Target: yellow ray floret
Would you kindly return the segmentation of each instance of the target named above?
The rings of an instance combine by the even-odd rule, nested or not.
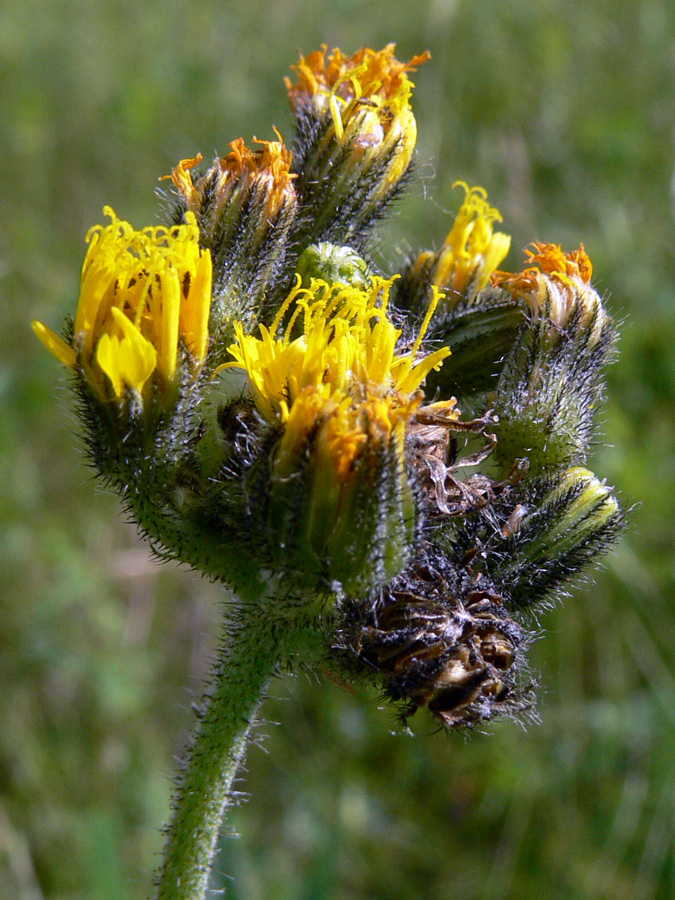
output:
[[[105,394],[108,383],[120,399],[128,388],[141,393],[155,370],[166,383],[173,379],[180,359],[181,345],[186,348],[196,368],[204,362],[207,346],[212,274],[210,253],[199,247],[199,231],[192,213],[186,213],[186,224],[170,228],[152,227],[137,232],[107,207],[104,211],[112,220],[108,226],[95,226],[88,234],[89,247],[82,272],[80,297],[74,323],[72,346],[41,323],[32,323],[36,334],[59,359],[71,368],[81,366],[92,386]]]
[[[241,323],[235,323],[236,342],[229,349],[234,361],[223,366],[245,369],[257,407],[267,420],[285,425],[278,462],[282,470],[316,425],[320,425],[316,451],[331,458],[339,478],[345,475],[363,444],[371,437],[388,439],[393,433],[400,437],[401,429],[421,403],[420,386],[431,370],[438,367],[451,351],[445,347],[418,359],[419,349],[441,294],[436,288],[429,311],[411,348],[400,354],[396,349],[401,333],[388,318],[389,293],[394,279],[374,278],[369,289],[348,287],[313,278],[309,288],[301,288],[300,279],[280,309],[270,328],[260,326],[260,337],[245,334]]]
[[[408,396],[415,392],[431,370],[437,368],[450,351],[446,347],[415,361],[431,317],[441,295],[436,289],[429,312],[413,346],[408,353],[396,354],[396,344],[402,334],[388,318],[387,311],[390,288],[394,281],[374,277],[369,290],[330,284],[313,278],[309,288],[300,287],[300,280],[280,309],[271,327],[261,326],[259,338],[245,334],[241,323],[234,324],[237,342],[228,348],[235,361],[224,366],[246,369],[257,405],[267,419],[285,422],[295,401],[306,388],[320,389],[323,396],[340,402],[347,397],[357,402],[369,397]],[[283,318],[292,310],[283,334],[277,337]]]
[[[486,191],[480,187],[471,188],[464,182],[456,182],[453,187],[460,186],[465,192],[465,197],[451,230],[445,239],[444,244],[437,256],[432,275],[432,283],[462,294],[470,288],[472,293],[477,293],[488,284],[490,276],[507,255],[511,240],[510,235],[494,231],[494,224],[503,220],[497,209],[488,204]]]

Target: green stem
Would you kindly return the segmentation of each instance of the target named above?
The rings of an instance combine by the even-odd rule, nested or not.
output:
[[[244,756],[247,740],[257,712],[281,653],[279,623],[272,623],[257,604],[247,602],[239,608],[236,620],[232,624],[212,675],[211,686],[207,692],[195,731],[186,752],[173,800],[173,812],[167,831],[163,862],[157,874],[155,900],[202,900],[206,895],[211,867],[224,814],[232,802],[232,785]]]

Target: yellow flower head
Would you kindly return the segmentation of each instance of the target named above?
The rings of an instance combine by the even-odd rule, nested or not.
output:
[[[471,188],[464,182],[455,182],[454,187],[459,186],[465,191],[465,197],[452,228],[447,236],[441,249],[437,254],[425,253],[418,259],[416,266],[432,263],[431,283],[450,291],[450,302],[468,291],[474,296],[488,284],[491,274],[503,260],[509,251],[511,239],[506,233],[493,231],[494,222],[502,222],[502,216],[497,209],[488,204],[486,191],[480,187]]]
[[[224,366],[245,369],[257,407],[268,421],[282,423],[285,429],[278,460],[281,467],[319,426],[319,451],[322,447],[340,476],[347,473],[361,446],[371,437],[400,439],[406,423],[422,400],[418,389],[431,370],[437,368],[450,351],[445,347],[421,359],[416,359],[426,330],[441,294],[436,290],[426,318],[412,347],[405,353],[397,354],[396,345],[401,333],[388,318],[388,298],[393,281],[375,277],[369,288],[349,287],[312,278],[309,288],[300,287],[300,279],[282,306],[269,330],[262,324],[259,338],[245,334],[241,323],[234,325],[237,342],[228,349],[235,361]],[[282,320],[290,313],[284,332],[279,336]]]
[[[319,51],[300,57],[300,62],[292,67],[299,77],[296,85],[285,79],[292,107],[298,113],[309,108],[320,114],[329,111],[333,122],[335,135],[340,142],[352,141],[356,149],[389,148],[401,142],[395,166],[389,174],[390,182],[396,182],[407,169],[416,141],[416,123],[410,107],[410,99],[414,85],[406,74],[430,58],[428,51],[416,56],[407,63],[400,62],[394,57],[395,44],[391,43],[379,52],[364,47],[351,57],[346,56],[338,49],[327,55],[326,45]]]
[[[593,340],[598,338],[606,319],[601,299],[590,283],[592,275],[592,265],[582,243],[577,251],[564,252],[559,245],[543,242],[534,242],[531,249],[526,250],[527,262],[531,264],[520,273],[494,272],[491,279],[493,285],[507,290],[514,296],[524,300],[533,311],[539,313],[546,305],[546,313],[557,326],[564,327],[575,310],[580,310],[580,324],[584,327],[593,326]]]
[[[72,346],[40,322],[32,323],[36,334],[61,361],[72,368],[81,367],[91,385],[105,397],[111,388],[117,398],[122,398],[127,389],[141,393],[155,371],[165,382],[171,382],[175,375],[182,347],[188,352],[195,367],[200,367],[206,356],[212,273],[210,253],[199,246],[199,233],[193,213],[186,213],[186,224],[172,227],[150,227],[138,232],[106,206],[103,212],[113,220],[108,226],[95,226],[87,235],[89,247],[82,270],[80,299],[75,317]]]
[[[275,217],[290,195],[294,194],[292,182],[296,176],[290,172],[292,153],[284,144],[281,137],[277,131],[278,141],[265,141],[254,138],[254,142],[262,145],[260,150],[252,150],[246,147],[242,137],[230,143],[231,152],[223,158],[216,159],[211,169],[193,183],[191,170],[201,163],[202,155],[181,161],[173,170],[170,177],[176,189],[185,201],[187,208],[197,214],[201,211],[206,190],[214,196],[218,211],[220,211],[236,186],[260,188],[264,192],[266,207],[265,212],[268,217]]]

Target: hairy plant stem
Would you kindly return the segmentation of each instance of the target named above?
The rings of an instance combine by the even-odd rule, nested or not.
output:
[[[210,872],[224,815],[234,798],[232,786],[244,756],[247,741],[259,706],[281,657],[281,628],[278,621],[271,621],[257,603],[243,603],[237,607],[236,616],[230,621],[225,640],[198,714],[198,722],[183,759],[172,804],[172,817],[166,829],[167,838],[162,863],[156,877],[155,900],[202,900],[206,896]]]

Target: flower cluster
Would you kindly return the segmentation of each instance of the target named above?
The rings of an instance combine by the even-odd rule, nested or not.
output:
[[[376,267],[371,254],[374,228],[409,176],[416,140],[410,74],[429,58],[425,53],[400,63],[391,44],[380,51],[364,48],[352,56],[325,48],[300,59],[286,83],[296,131],[296,142],[233,139],[228,153],[203,169],[201,155],[180,161],[168,177],[173,189],[169,224],[137,231],[106,208],[111,224],[90,230],[77,312],[62,336],[35,322],[37,337],[73,372],[92,463],[119,492],[140,527],[162,551],[228,583],[289,629],[297,626],[317,636],[324,668],[341,678],[375,683],[400,706],[405,720],[425,705],[447,728],[459,727],[531,709],[533,698],[525,658],[529,640],[527,610],[547,603],[609,547],[621,528],[622,514],[610,488],[585,467],[603,391],[603,367],[611,356],[615,334],[602,300],[590,284],[592,266],[583,248],[568,254],[555,244],[534,243],[522,272],[499,272],[511,244],[484,189],[457,182],[465,196],[440,250],[420,250],[388,277]]]

